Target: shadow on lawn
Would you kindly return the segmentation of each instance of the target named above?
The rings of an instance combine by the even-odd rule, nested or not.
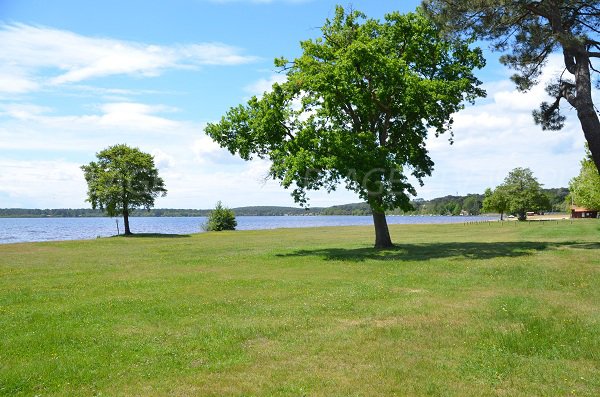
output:
[[[489,259],[499,257],[517,257],[531,255],[536,252],[563,247],[583,249],[600,249],[600,243],[562,242],[495,242],[491,243],[477,242],[451,242],[447,243],[397,244],[393,248],[382,250],[371,248],[342,249],[338,248],[325,248],[310,250],[300,250],[286,254],[278,254],[277,256],[283,257],[314,256],[321,257],[325,260],[338,260],[355,261],[376,260],[421,261],[443,258],[458,257],[472,259]]]
[[[573,243],[565,244],[572,248],[579,249],[596,249],[600,250],[600,242],[588,242],[584,243]]]
[[[187,234],[172,234],[152,233],[136,233],[129,235],[125,235],[121,234],[121,235],[114,236],[112,237],[131,238],[180,238],[191,237],[191,235]]]

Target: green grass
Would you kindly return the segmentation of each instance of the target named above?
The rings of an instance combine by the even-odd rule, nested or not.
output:
[[[580,221],[499,224],[390,226],[396,249],[381,251],[372,250],[372,228],[356,227],[210,233],[178,237],[157,235],[64,242],[0,245],[0,395],[211,396],[386,396],[399,395],[422,396],[600,396],[600,222]]]

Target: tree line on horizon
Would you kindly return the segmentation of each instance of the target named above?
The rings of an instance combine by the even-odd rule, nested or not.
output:
[[[449,195],[428,200],[418,198],[411,201],[414,210],[404,211],[397,210],[389,213],[391,215],[459,215],[463,212],[472,215],[482,215],[482,207],[485,194],[469,194],[464,196],[456,195]],[[350,203],[325,207],[316,207],[304,208],[280,206],[252,206],[240,207],[231,209],[236,216],[280,216],[289,215],[293,216],[306,215],[347,215],[366,216],[371,215],[368,203]],[[110,216],[100,209],[83,208],[77,209],[68,208],[46,209],[0,208],[0,217],[29,218],[53,217],[57,218],[74,217],[107,217]],[[131,217],[207,217],[213,209],[152,208],[148,210],[138,209],[131,212]],[[553,212],[562,212],[567,209],[569,188],[556,188],[542,189],[543,194],[547,195],[551,206],[546,210]]]

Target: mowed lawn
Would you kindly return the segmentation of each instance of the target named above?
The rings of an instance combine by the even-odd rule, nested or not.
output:
[[[372,250],[372,227],[349,227],[208,233],[189,236],[149,236],[0,246],[0,395],[85,396],[491,396],[600,396],[600,222],[593,220],[548,222],[439,225],[397,225],[390,228],[397,249],[381,251]]]

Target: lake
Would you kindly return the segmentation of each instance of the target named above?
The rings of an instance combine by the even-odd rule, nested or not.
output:
[[[96,217],[98,218],[0,218],[0,244],[23,242],[90,239],[117,235],[116,220],[118,220],[120,232],[123,233],[123,220],[119,218]],[[237,216],[238,230],[334,226],[372,225],[372,216]],[[129,219],[132,233],[190,234],[202,232],[201,225],[206,221],[206,217],[133,217]],[[496,220],[496,217],[474,216],[387,216],[388,224],[421,224],[444,223],[457,223],[477,221]]]

